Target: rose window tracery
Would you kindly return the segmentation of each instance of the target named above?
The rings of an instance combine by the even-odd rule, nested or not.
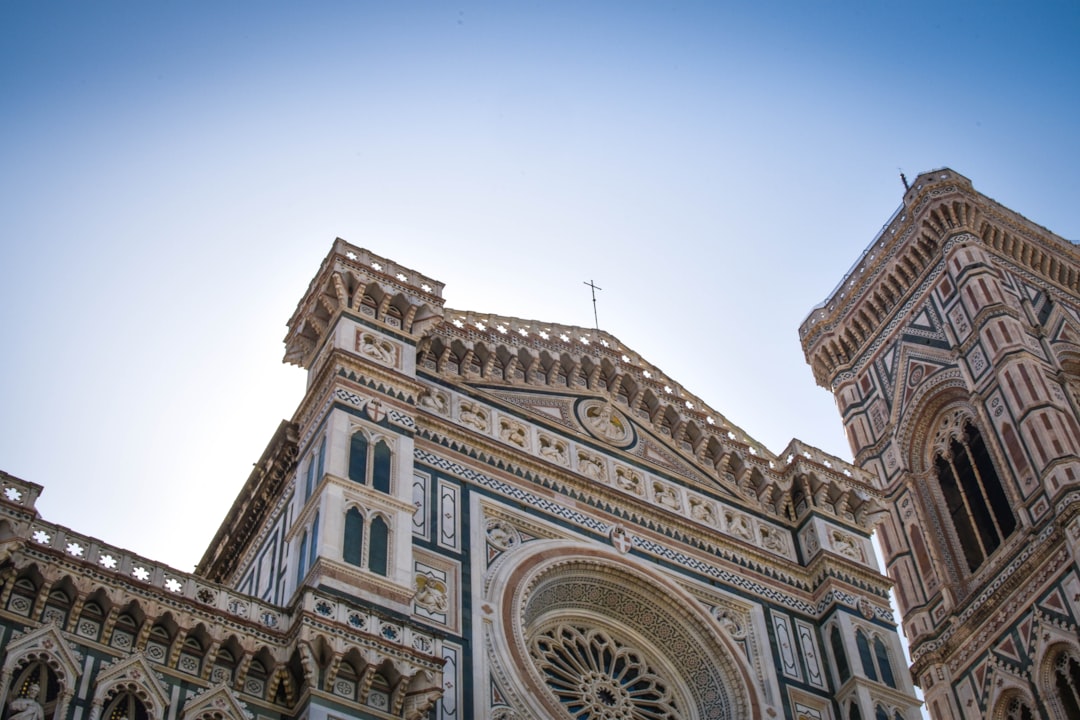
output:
[[[681,718],[668,685],[639,653],[619,643],[603,631],[562,624],[536,635],[530,645],[530,653],[547,684],[575,720],[656,720]]]

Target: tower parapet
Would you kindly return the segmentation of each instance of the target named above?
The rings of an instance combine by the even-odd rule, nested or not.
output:
[[[1079,644],[1050,646],[1029,630],[1045,616],[1048,601],[1075,626],[1080,610],[1076,592],[1080,501],[1080,353],[1080,255],[1076,246],[974,190],[969,179],[946,168],[920,175],[904,195],[904,202],[827,300],[812,311],[799,330],[803,348],[817,382],[834,393],[857,465],[872,473],[889,504],[879,533],[914,659],[913,674],[923,687],[934,718],[999,717],[1005,704],[1071,708],[1048,671],[1037,683],[1039,657],[1074,657]],[[1000,668],[1003,657],[1017,669],[1009,692],[994,694],[988,676]],[[1062,681],[1077,682],[1069,673],[1080,666],[1067,660]]]

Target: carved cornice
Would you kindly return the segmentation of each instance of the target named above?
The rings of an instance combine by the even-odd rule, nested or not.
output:
[[[216,582],[223,582],[233,573],[246,549],[262,527],[266,518],[276,504],[285,485],[295,471],[298,448],[297,426],[287,421],[282,421],[263,454],[255,466],[197,566],[195,573]]]

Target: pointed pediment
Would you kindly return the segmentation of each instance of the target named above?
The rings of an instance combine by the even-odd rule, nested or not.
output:
[[[198,720],[204,717],[211,718],[223,717],[239,720],[252,717],[252,713],[241,703],[230,688],[224,683],[219,683],[200,694],[188,699],[180,716],[180,720]]]
[[[168,697],[152,666],[141,652],[116,661],[102,668],[97,677],[94,700],[102,702],[118,687],[133,684],[144,690],[139,695],[139,699],[146,703],[148,712],[151,717],[160,717],[168,703]]]
[[[993,648],[994,652],[1001,657],[1007,660],[1018,664],[1022,663],[1021,651],[1018,647],[1013,634],[1007,634],[1004,639]]]
[[[574,398],[569,397],[524,391],[504,390],[495,390],[488,389],[490,395],[504,402],[530,412],[539,414],[548,419],[554,420],[565,426],[576,429],[576,425],[573,421],[573,406]]]
[[[66,685],[78,678],[81,658],[70,646],[61,634],[57,624],[50,623],[11,640],[6,649],[6,659],[3,667],[8,673],[25,660],[46,656],[56,661],[55,668],[59,676],[59,680]]]
[[[893,396],[894,400],[891,414],[893,418],[901,417],[914,397],[921,392],[922,388],[937,373],[955,368],[955,364],[948,353],[924,346],[914,346],[906,343],[900,348],[899,369]]]

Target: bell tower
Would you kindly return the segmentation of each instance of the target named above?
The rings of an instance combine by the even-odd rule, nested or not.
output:
[[[298,426],[298,459],[286,538],[289,549],[290,587],[324,586],[408,613],[413,593],[411,529],[413,513],[412,476],[414,421],[412,412],[421,389],[415,378],[416,345],[428,327],[442,319],[442,283],[337,239],[288,324],[285,360],[308,370],[307,393],[294,418]]]
[[[934,719],[1080,717],[1080,649],[1075,628],[1080,617],[1080,263],[1078,247],[975,191],[968,179],[949,169],[921,174],[906,192],[902,205],[825,302],[813,310],[799,330],[802,345],[817,382],[834,394],[857,465],[872,472],[891,509],[877,528],[913,657],[912,672]]]

